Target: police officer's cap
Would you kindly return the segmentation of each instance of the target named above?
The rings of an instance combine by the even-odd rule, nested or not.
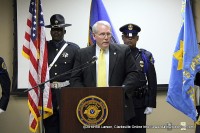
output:
[[[140,33],[141,29],[138,25],[137,25],[130,23],[128,24],[127,24],[123,26],[119,29],[122,33],[123,34],[129,37],[132,37],[137,35],[139,31]]]
[[[61,28],[69,26],[71,26],[71,24],[65,24],[65,20],[63,16],[60,14],[55,14],[51,16],[50,21],[50,25],[47,25],[44,27],[49,28]]]

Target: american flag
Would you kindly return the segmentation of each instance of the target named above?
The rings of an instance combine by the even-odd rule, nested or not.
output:
[[[31,0],[30,3],[29,12],[29,16],[27,19],[27,28],[25,34],[25,43],[24,43],[22,52],[23,56],[24,56],[30,60],[29,75],[29,88],[33,88],[39,84],[49,80],[48,60],[47,47],[45,31],[43,15],[42,9],[41,2],[40,0]],[[37,87],[32,90],[28,92],[28,106],[30,111],[29,116],[29,128],[32,132],[36,132],[37,129],[39,124],[39,120],[41,119],[41,96],[40,91],[38,87]],[[44,118],[46,118],[51,115],[52,115],[53,111],[52,106],[52,102],[50,84],[48,81],[44,86],[43,100]]]

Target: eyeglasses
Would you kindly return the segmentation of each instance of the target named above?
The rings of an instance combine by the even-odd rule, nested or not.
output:
[[[99,34],[95,34],[97,35],[101,38],[105,38],[107,36],[109,38],[113,35],[110,33],[101,33]]]

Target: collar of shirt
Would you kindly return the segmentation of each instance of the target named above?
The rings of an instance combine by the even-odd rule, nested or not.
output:
[[[62,47],[65,43],[64,42],[66,41],[62,40],[58,42],[52,40],[51,42],[52,46],[58,49],[62,48]]]

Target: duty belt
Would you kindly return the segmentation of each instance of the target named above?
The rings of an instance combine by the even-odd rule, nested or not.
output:
[[[133,96],[137,98],[141,98],[145,96],[146,95],[148,90],[147,91],[147,86],[143,86],[139,88],[138,88],[134,91]]]
[[[66,86],[70,85],[69,81],[67,80],[68,81],[60,82],[53,82],[50,84],[51,88],[58,89],[59,89]]]

